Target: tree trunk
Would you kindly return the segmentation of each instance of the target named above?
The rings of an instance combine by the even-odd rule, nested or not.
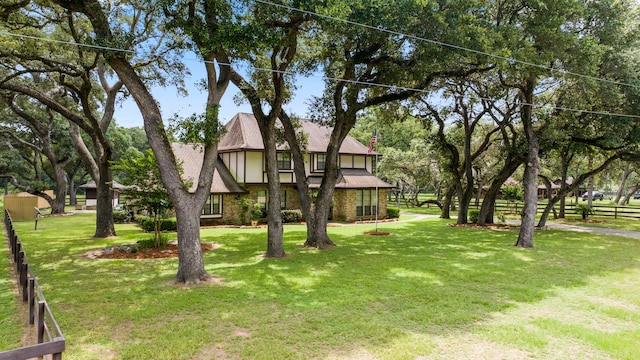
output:
[[[494,222],[493,217],[495,209],[495,204],[497,196],[503,184],[518,168],[521,165],[522,161],[520,156],[508,156],[503,167],[494,178],[483,199],[479,214],[478,220],[480,225],[490,224]]]
[[[630,162],[626,162],[626,163],[619,186],[614,202],[616,204],[618,204],[621,198],[624,193],[624,191],[627,179],[631,173],[632,171],[631,172]]]
[[[312,210],[314,214],[312,218],[312,222],[307,224],[307,239],[305,243],[305,246],[315,247],[319,249],[325,249],[336,245],[329,237],[326,230],[328,222],[328,218],[331,204],[331,200],[333,196],[333,191],[337,177],[337,168],[335,171],[335,176],[326,173],[322,183],[321,188],[316,199],[314,209]]]
[[[280,178],[277,162],[275,136],[275,120],[262,119],[258,119],[259,124],[262,121],[261,130],[265,151],[265,155],[268,184],[268,194],[267,217],[268,228],[267,231],[267,248],[265,256],[272,258],[280,258],[285,256],[283,244],[283,232],[282,217],[280,209],[281,199],[281,193]]]
[[[115,227],[113,217],[113,203],[111,187],[112,178],[111,171],[109,164],[110,160],[110,155],[103,155],[103,158],[99,165],[100,176],[96,184],[97,189],[96,206],[96,228],[94,237],[99,238],[105,238],[113,236],[116,236]]]
[[[537,211],[537,181],[539,170],[539,143],[533,125],[532,112],[533,96],[536,80],[534,77],[529,77],[526,81],[521,95],[522,103],[521,118],[528,144],[527,149],[527,162],[525,168],[523,177],[524,193],[524,204],[521,216],[521,225],[517,241],[515,245],[516,247],[530,248],[534,247],[533,238],[535,227],[535,219]]]
[[[451,219],[450,215],[451,205],[453,201],[453,197],[455,192],[455,188],[453,186],[449,186],[451,187],[448,187],[446,192],[444,198],[441,215],[440,217],[444,219]]]
[[[67,189],[67,181],[65,172],[63,167],[58,164],[52,164],[55,175],[56,185],[55,198],[51,206],[51,213],[54,214],[64,213],[65,209]]]
[[[176,283],[185,283],[186,285],[197,284],[201,281],[206,281],[211,278],[204,268],[204,262],[202,254],[200,239],[200,217],[201,209],[195,206],[191,206],[191,197],[184,197],[181,201],[177,201],[178,206],[175,206],[177,225],[177,231],[179,235],[178,242],[178,271],[176,277]]]

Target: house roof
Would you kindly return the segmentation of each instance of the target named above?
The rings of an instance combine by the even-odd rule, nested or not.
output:
[[[335,188],[344,189],[379,188],[393,188],[394,186],[379,179],[365,169],[340,169],[339,172]],[[313,176],[308,179],[310,188],[319,188],[323,177],[317,176]]]
[[[237,113],[229,122],[226,126],[226,133],[220,141],[217,149],[221,152],[237,150],[265,150],[257,121],[253,114],[245,113]],[[307,150],[311,152],[323,153],[326,152],[329,142],[332,128],[324,126],[310,120],[304,119],[300,119],[303,131],[307,136]],[[342,154],[369,155],[368,147],[359,142],[352,137],[347,135],[342,144],[339,152]],[[284,150],[287,148],[285,144],[280,144],[277,149]]]
[[[198,144],[191,144],[173,143],[172,147],[176,158],[182,160],[183,176],[184,179],[192,179],[192,185],[189,191],[194,192],[196,188],[199,175],[204,157],[202,146]],[[247,191],[238,184],[220,158],[217,158],[216,166],[211,187],[211,193],[246,193]]]
[[[79,186],[79,188],[83,188],[96,189],[97,187],[95,181],[91,180],[84,184]],[[117,182],[118,181],[112,180],[110,188],[115,190],[127,188],[127,187]]]

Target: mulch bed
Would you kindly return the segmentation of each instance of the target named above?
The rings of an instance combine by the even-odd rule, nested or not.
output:
[[[483,229],[498,230],[518,230],[519,226],[517,225],[503,224],[487,224],[482,226],[475,223],[459,224],[455,223],[451,223],[447,226],[456,227],[479,228]]]
[[[138,248],[136,252],[132,251],[136,244],[129,244],[104,248],[90,251],[84,254],[83,257],[93,259],[99,258],[102,259],[145,259],[168,258],[178,257],[178,247],[176,243],[168,243],[165,247],[157,248]],[[215,243],[202,243],[201,248],[203,252],[210,251],[215,249],[221,246],[221,244]]]
[[[383,231],[368,231],[363,233],[366,235],[379,236],[383,236],[390,235],[391,233]]]
[[[559,218],[555,220],[557,221],[566,222],[588,223],[601,224],[611,224],[611,223],[605,220],[587,219],[585,220],[581,219],[563,218]]]

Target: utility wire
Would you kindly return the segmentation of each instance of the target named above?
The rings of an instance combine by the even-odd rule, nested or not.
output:
[[[547,66],[490,53],[440,41],[387,29],[381,26],[374,26],[353,21],[298,8],[265,0],[254,0],[255,2],[282,8],[287,10],[294,11],[351,25],[360,26],[369,29],[400,36],[441,46],[454,49],[473,53],[506,61],[510,63],[515,63],[559,73],[583,78],[593,80],[600,81],[623,86],[635,87],[635,85],[627,83],[583,74],[554,68]]]
[[[399,91],[409,91],[426,94],[430,94],[433,92],[431,91],[423,89],[399,86],[365,81],[345,79],[325,76],[318,76],[310,75],[309,77],[319,78],[325,80],[348,83],[350,84],[366,86],[387,88],[393,92]],[[588,110],[557,106],[540,105],[531,103],[521,102],[520,106],[530,106],[534,108],[548,108],[563,111],[587,113],[593,115],[614,116],[628,118],[640,118],[640,115],[635,115],[618,113],[614,113],[603,111]],[[290,71],[277,70],[251,66],[255,70],[281,74],[286,75],[299,75]],[[206,60],[202,62],[215,65],[232,67],[232,64]],[[493,102],[497,102],[499,100],[483,97],[478,97],[475,99]],[[186,59],[193,61],[201,61],[194,59]]]
[[[402,91],[412,91],[417,93],[430,94],[429,90],[379,83],[364,81],[344,79],[334,77],[322,76],[318,76],[310,75],[313,77],[331,81],[347,83],[357,85],[386,88],[394,92],[399,90]],[[125,52],[130,53],[134,53],[134,51],[108,47],[51,39],[12,33],[0,31],[0,35],[6,35],[65,44],[99,49],[104,50]],[[635,115],[578,109],[564,107],[552,106],[551,108],[558,110],[565,111],[588,113],[593,115],[614,116],[626,118],[640,118],[640,115]],[[293,72],[251,66],[254,70],[289,75],[300,75]],[[232,64],[213,61],[193,59],[186,58],[185,60],[214,64],[221,66],[232,66]],[[520,104],[524,106],[530,105],[534,108],[543,108],[549,106],[524,103]],[[495,102],[497,100],[489,98],[479,98],[477,99]],[[254,0],[257,1],[264,1],[262,0]]]
[[[119,52],[134,53],[134,50],[127,50],[109,47],[72,42],[70,41],[58,40],[40,37],[26,35],[0,31],[0,35],[4,35],[17,37],[44,41],[48,42],[64,44],[85,47],[103,50],[115,51]]]

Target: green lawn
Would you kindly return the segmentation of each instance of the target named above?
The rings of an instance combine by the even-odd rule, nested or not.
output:
[[[536,231],[536,248],[526,250],[513,247],[517,232],[448,227],[446,221],[434,218],[418,221],[379,224],[379,229],[393,233],[389,236],[362,236],[373,224],[328,228],[338,247],[327,252],[301,248],[305,233],[303,225],[285,226],[285,248],[289,256],[283,259],[262,259],[266,238],[265,229],[202,229],[203,240],[221,243],[221,247],[205,254],[206,269],[221,280],[220,284],[186,288],[172,285],[178,260],[92,260],[79,257],[87,250],[148,237],[132,225],[118,225],[119,238],[92,240],[94,213],[42,219],[36,232],[32,222],[17,223],[19,233],[44,292],[68,340],[64,359],[354,359],[527,359],[635,359],[640,350],[640,245],[637,240],[572,232]]]

